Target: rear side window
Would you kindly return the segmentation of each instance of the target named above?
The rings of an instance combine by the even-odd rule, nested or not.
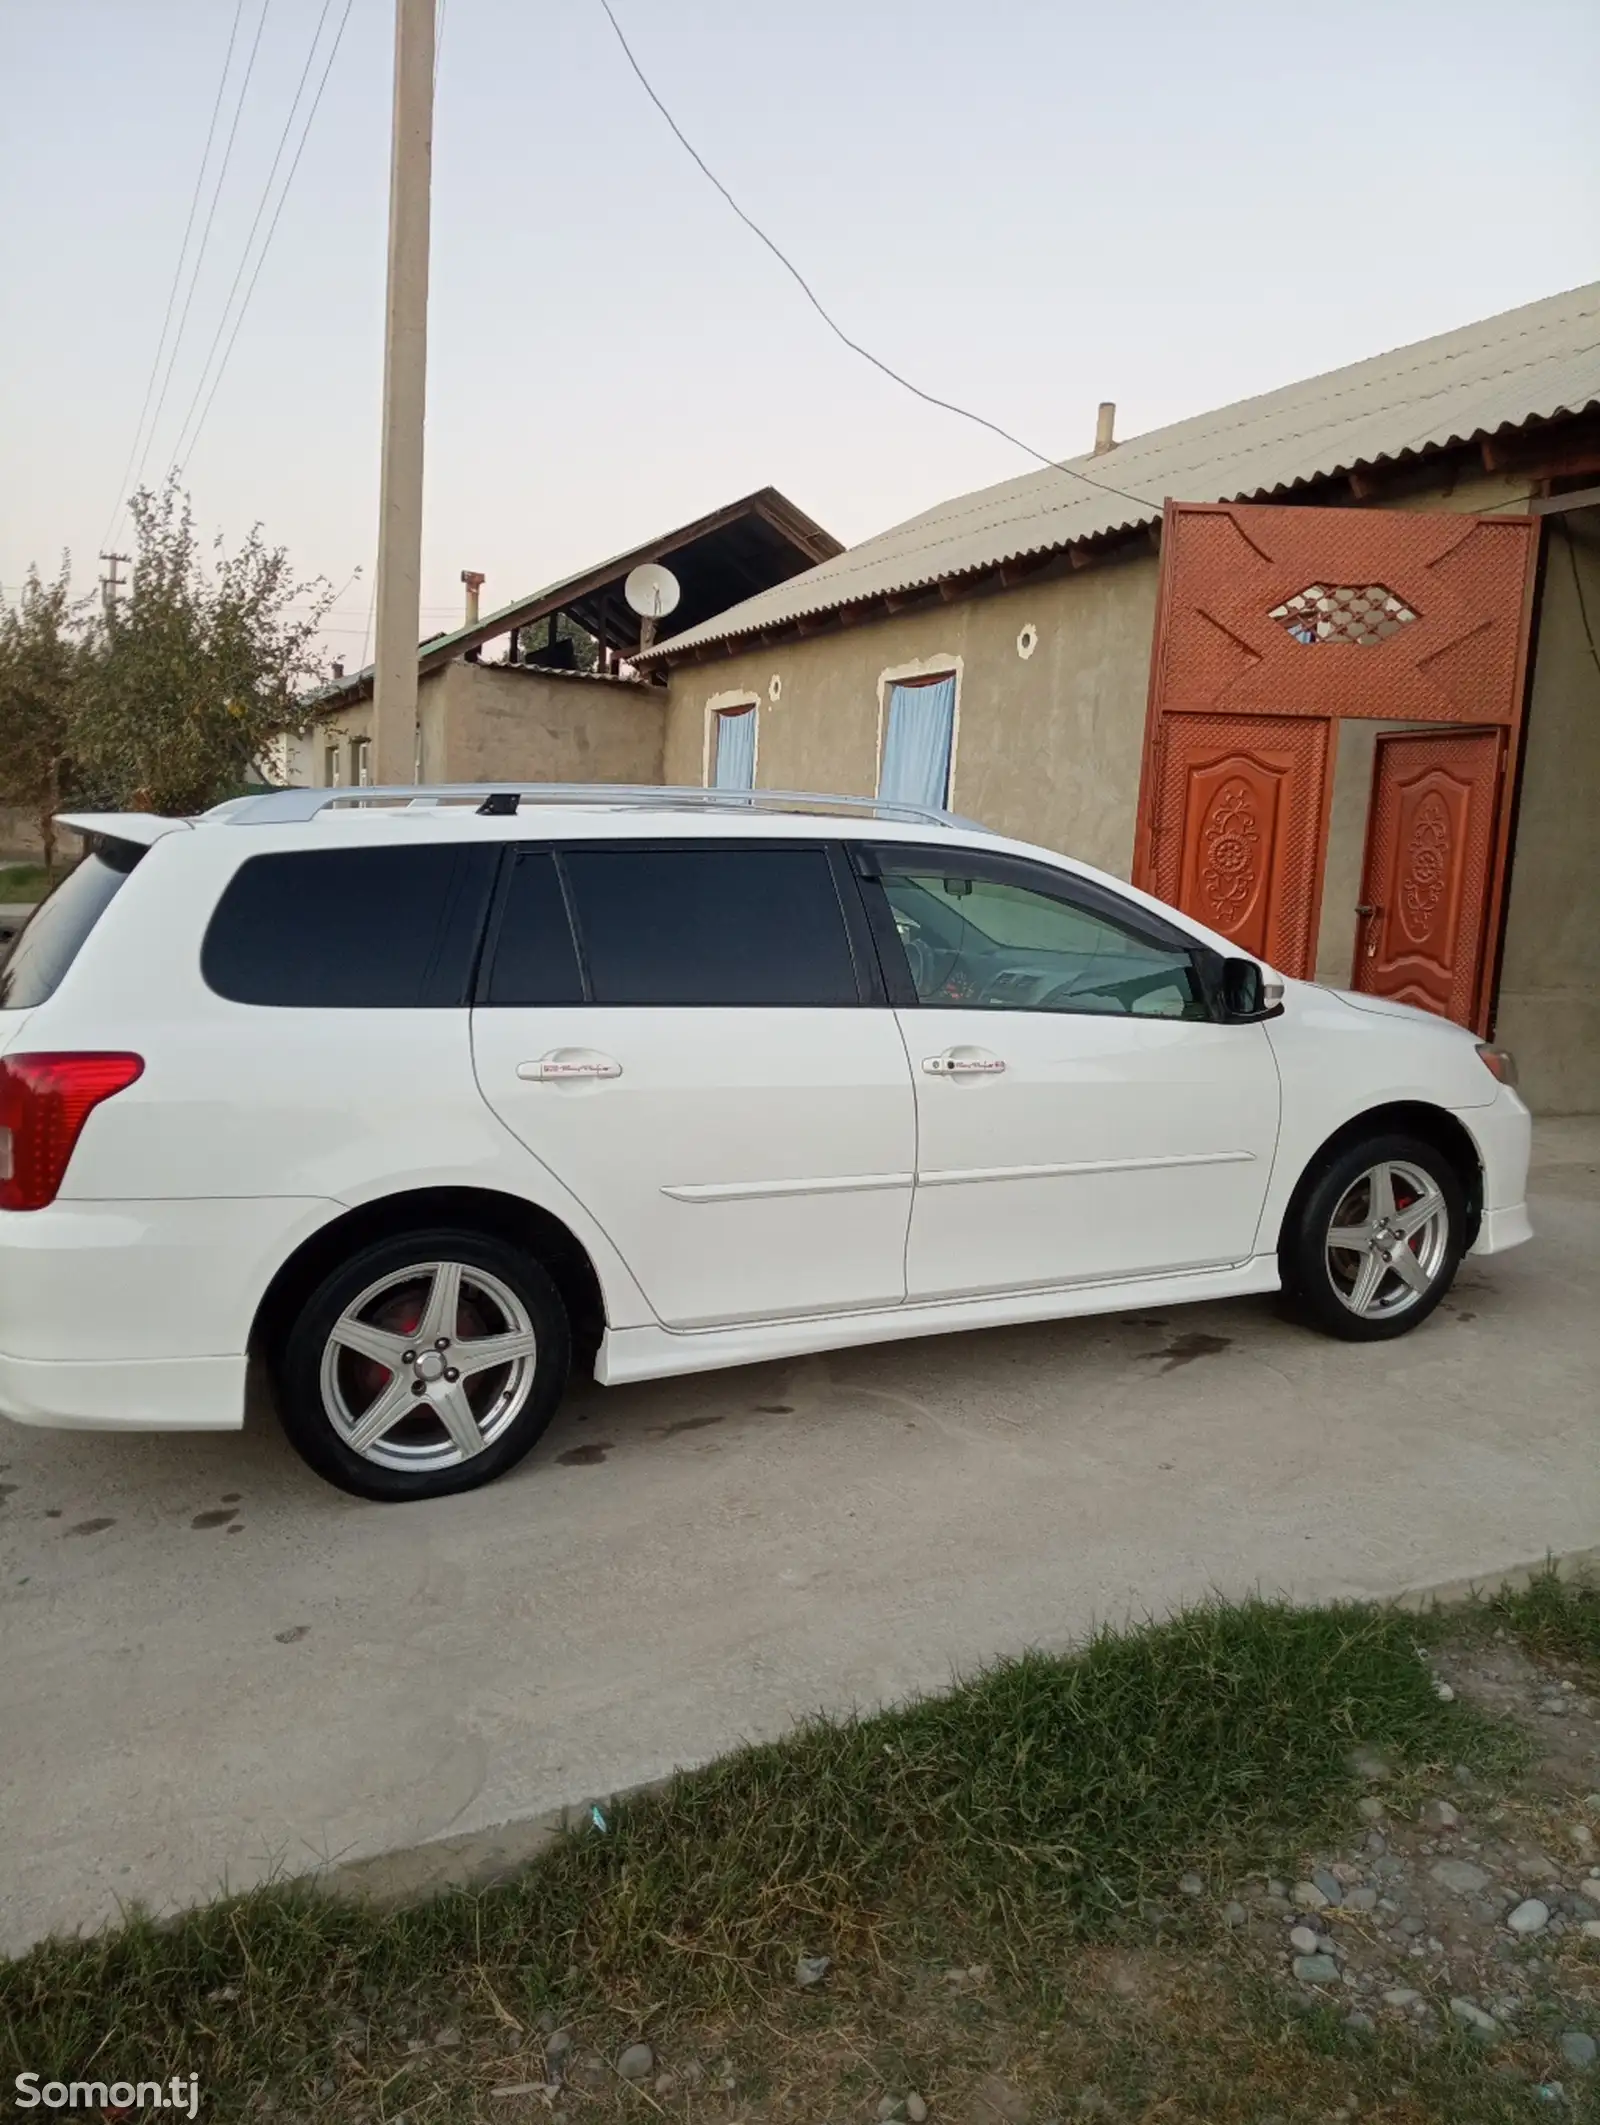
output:
[[[54,994],[101,915],[147,851],[143,845],[103,839],[92,844],[87,854],[28,920],[0,970],[0,1009],[25,1009],[39,1006]]]
[[[582,980],[563,891],[553,855],[547,850],[518,850],[513,859],[500,909],[493,962],[481,995],[490,1006],[528,1006],[578,1004],[584,1000]]]
[[[435,845],[415,848],[337,849],[260,855],[247,860],[229,883],[212,917],[202,948],[202,972],[210,988],[229,1000],[253,1005],[312,1008],[405,1008],[466,1004],[495,868],[495,848]]]
[[[562,854],[595,1005],[846,1006],[860,1001],[854,961],[828,853],[823,847],[750,847],[732,843],[708,847],[568,849]]]

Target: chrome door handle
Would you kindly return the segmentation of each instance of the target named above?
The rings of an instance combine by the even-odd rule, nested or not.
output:
[[[994,1075],[1005,1072],[1006,1064],[1003,1059],[978,1050],[949,1050],[940,1054],[924,1058],[921,1066],[924,1072],[933,1075],[960,1076]]]
[[[578,1049],[557,1049],[540,1058],[519,1064],[516,1073],[519,1079],[540,1082],[578,1082],[619,1078],[623,1074],[621,1064],[601,1052]]]

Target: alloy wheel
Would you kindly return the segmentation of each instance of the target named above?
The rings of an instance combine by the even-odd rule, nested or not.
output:
[[[1387,1319],[1410,1310],[1429,1293],[1449,1258],[1451,1233],[1448,1204],[1438,1185],[1424,1169],[1404,1161],[1388,1160],[1375,1163],[1353,1181],[1333,1212],[1325,1243],[1328,1278],[1337,1297],[1350,1312],[1363,1319]]]
[[[528,1309],[506,1283],[481,1267],[454,1261],[420,1262],[387,1274],[363,1290],[337,1318],[324,1344],[320,1370],[323,1409],[338,1436],[353,1452],[386,1469],[423,1473],[453,1468],[473,1459],[503,1435],[523,1408],[534,1385],[539,1349]]]

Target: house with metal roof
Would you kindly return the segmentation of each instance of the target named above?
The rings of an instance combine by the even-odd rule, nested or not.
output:
[[[1135,879],[1285,970],[1412,1003],[1491,1031],[1521,1052],[1529,1096],[1542,1112],[1600,1112],[1600,284],[1587,286],[1141,436],[1118,441],[1105,407],[1094,451],[945,503],[637,649],[631,666],[665,688],[664,775],[668,782],[820,790],[938,804]]]
[[[649,632],[663,641],[842,552],[839,542],[774,488],[766,487],[497,609],[480,612],[483,575],[464,569],[464,624],[419,644],[418,770],[422,781],[474,781],[486,774],[517,779],[658,783],[663,773],[664,699],[632,669],[647,629],[623,593],[628,574],[645,563],[666,563],[678,585],[678,603]],[[339,669],[315,697],[316,723],[306,736],[285,741],[284,780],[316,788],[368,781],[373,667],[347,674]]]

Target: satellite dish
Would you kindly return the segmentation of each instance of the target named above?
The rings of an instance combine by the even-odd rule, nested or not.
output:
[[[640,648],[649,648],[653,643],[658,621],[673,611],[679,602],[681,591],[677,578],[669,569],[657,563],[645,563],[635,567],[625,579],[624,594],[629,607],[641,617]]]
[[[644,618],[657,620],[670,614],[679,603],[681,592],[677,578],[668,568],[656,563],[644,563],[632,569],[625,580],[624,595],[630,608]]]

